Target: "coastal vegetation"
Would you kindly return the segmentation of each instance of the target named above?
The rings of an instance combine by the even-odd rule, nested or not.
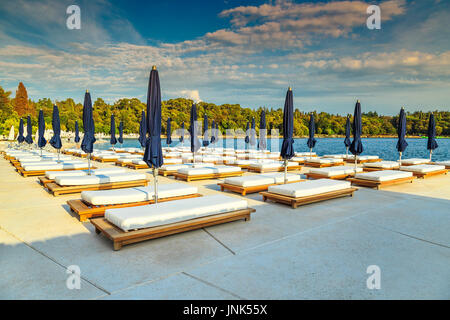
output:
[[[21,117],[31,116],[34,132],[37,128],[37,117],[39,109],[43,110],[47,128],[51,128],[51,122],[53,103],[59,107],[62,131],[74,131],[77,119],[82,132],[82,113],[83,105],[70,98],[60,101],[52,101],[49,97],[33,101],[29,99],[25,86],[20,82],[14,98],[11,92],[5,91],[0,85],[0,135],[8,133],[13,124],[17,133],[19,122]],[[115,115],[117,125],[122,120],[124,124],[124,133],[138,133],[141,112],[146,107],[145,103],[136,98],[126,98],[120,99],[111,104],[106,103],[102,98],[97,98],[93,105],[93,115],[95,123],[95,132],[100,133],[109,133],[111,113]],[[214,120],[219,124],[219,128],[224,134],[227,129],[240,129],[245,130],[246,125],[254,116],[258,133],[260,115],[263,108],[261,107],[254,109],[234,104],[217,105],[206,102],[198,102],[198,118],[202,119],[205,112],[210,120]],[[169,116],[172,120],[172,130],[179,128],[183,121],[188,129],[190,107],[194,101],[183,98],[166,100],[162,102],[162,134],[166,133],[166,121]],[[363,126],[363,136],[392,136],[396,135],[397,116],[380,115],[371,111],[363,114],[362,118]],[[345,135],[346,115],[331,114],[324,112],[314,112],[316,123],[316,134],[323,136]],[[407,112],[407,135],[412,136],[421,136],[426,135],[429,112],[416,111],[411,113]],[[294,136],[308,136],[309,113],[294,109]],[[450,136],[450,111],[441,111],[435,110],[434,114],[436,122],[436,132],[438,136]],[[268,129],[279,129],[282,134],[283,107],[266,109],[266,120]],[[349,111],[353,110],[353,106],[349,106]]]

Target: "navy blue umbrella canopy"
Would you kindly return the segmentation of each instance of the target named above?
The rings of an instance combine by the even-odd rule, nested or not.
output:
[[[260,131],[259,135],[260,135],[259,139],[258,148],[261,150],[265,150],[267,147],[267,138],[266,140],[267,135],[266,122],[266,117],[265,110],[262,110],[260,118]]]
[[[293,146],[294,142],[293,135],[293,94],[291,88],[289,88],[286,94],[284,109],[283,116],[283,139],[281,151],[281,156],[284,160],[288,160],[292,158],[295,154]]]
[[[142,148],[145,148],[145,146],[147,138],[146,139],[147,131],[147,121],[145,111],[143,110],[141,114],[141,119],[139,129],[139,137],[138,139]]]
[[[214,120],[212,121],[211,130],[211,138],[210,142],[213,143],[216,141],[216,124]]]
[[[118,142],[121,144],[123,144],[123,121],[120,121],[119,128],[119,135]]]
[[[61,131],[60,128],[60,123],[59,110],[56,104],[53,108],[52,119],[52,123],[53,135],[50,141],[50,144],[56,149],[61,149],[62,145],[61,139],[60,136]]]
[[[180,143],[183,143],[184,139],[185,127],[185,123],[183,122],[181,126],[181,133],[179,139]]]
[[[314,148],[316,143],[316,139],[314,138],[315,132],[315,126],[314,115],[312,112],[310,116],[309,127],[309,138],[307,141],[307,145],[310,149]]]
[[[348,114],[346,121],[345,135],[344,144],[347,148],[350,147],[351,143],[351,138],[350,140],[351,132],[351,126],[350,117]]]
[[[32,144],[33,143],[32,134],[32,127],[31,120],[30,116],[27,116],[27,134],[25,138],[25,142],[28,144]]]
[[[251,146],[255,146],[256,144],[256,128],[255,121],[254,117],[252,118],[251,129],[249,138],[249,142]]]
[[[209,144],[208,127],[208,119],[206,114],[204,114],[203,127],[203,143],[202,143],[204,147],[207,147]]]
[[[397,131],[398,135],[398,139],[396,147],[398,151],[398,152],[403,153],[408,145],[408,144],[405,139],[406,131],[406,115],[404,109],[405,108],[401,108],[398,120]]]
[[[45,127],[45,122],[43,113],[43,109],[39,111],[38,124],[38,144],[39,148],[44,148],[47,142],[45,138],[44,139]]]
[[[149,167],[158,168],[163,165],[163,159],[161,143],[161,94],[159,76],[155,66],[153,66],[150,73],[147,97],[147,128],[148,138],[147,138],[144,156],[144,160]]]
[[[362,118],[360,101],[358,100],[355,106],[353,121],[353,134],[354,138],[351,144],[349,149],[352,154],[356,156],[362,153],[364,149],[363,150],[363,145],[361,140],[362,128]]]
[[[117,142],[117,140],[115,136],[115,132],[116,128],[115,123],[115,117],[112,113],[111,117],[110,126],[110,144],[114,146]]]
[[[93,118],[92,103],[90,94],[87,90],[84,97],[83,112],[83,126],[84,134],[81,145],[81,149],[86,153],[93,153],[93,146],[96,140],[95,135],[95,128]]]
[[[19,133],[17,139],[18,143],[20,143],[24,142],[25,139],[23,135],[24,131],[24,127],[23,120],[21,117],[19,125]]]
[[[78,121],[75,121],[75,136],[74,140],[76,144],[77,143],[80,141],[79,132],[79,128]]]
[[[171,118],[169,117],[167,121],[167,130],[166,134],[167,136],[166,141],[167,145],[171,146],[169,145],[172,143],[171,132]]]
[[[438,145],[435,138],[436,136],[436,132],[434,115],[432,114],[430,114],[428,126],[427,135],[428,135],[427,148],[430,152],[439,147],[438,146]]]
[[[195,152],[199,150],[200,148],[200,142],[198,138],[197,117],[197,109],[196,104],[193,104],[191,108],[190,115],[190,125],[189,129],[190,137],[191,152]]]

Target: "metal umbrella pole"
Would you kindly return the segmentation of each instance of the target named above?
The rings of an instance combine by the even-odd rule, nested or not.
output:
[[[284,159],[284,184],[288,183],[287,182],[287,166],[288,160],[286,159]]]
[[[399,152],[399,164],[401,167],[401,163],[402,159],[401,161],[402,157],[402,152]]]
[[[91,153],[88,153],[88,175],[91,175],[90,168]]]
[[[155,204],[158,203],[158,191],[157,187],[158,183],[158,168],[153,167],[154,184],[155,203]]]

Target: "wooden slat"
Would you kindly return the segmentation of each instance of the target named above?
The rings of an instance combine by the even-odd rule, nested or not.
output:
[[[250,220],[250,214],[256,210],[252,208],[247,208],[249,209],[240,210],[203,217],[165,225],[126,232],[120,229],[105,219],[101,218],[91,219],[91,223],[96,227],[96,233],[103,233],[108,238],[113,241],[114,250],[120,250],[123,245],[125,245],[162,237],[187,231],[198,229],[210,226],[238,220],[243,219]]]
[[[305,161],[305,166],[319,168],[331,167],[336,166],[340,166],[345,164],[344,162],[330,163],[318,163]]]
[[[330,176],[322,175],[315,173],[305,173],[306,176],[311,179],[327,179],[340,180],[344,180],[353,175],[351,174],[346,174]]]
[[[375,181],[363,179],[355,178],[348,178],[347,180],[353,183],[351,184],[353,185],[357,185],[361,186],[374,188],[379,189],[386,186],[404,183],[410,182],[412,183],[415,178],[413,175],[412,177],[408,177],[396,179],[385,181]]]
[[[249,166],[248,168],[247,168],[249,172],[265,173],[268,172],[280,172],[284,171],[284,167],[272,168],[258,168]],[[289,166],[287,167],[287,171],[292,171],[301,170],[302,168],[303,167],[299,165],[297,166]]]

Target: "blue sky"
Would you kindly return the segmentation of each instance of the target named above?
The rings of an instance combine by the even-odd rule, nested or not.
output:
[[[403,105],[408,110],[449,110],[450,74],[450,1],[439,0],[331,1],[256,1],[220,0],[113,1],[18,0],[0,2],[0,86],[14,92],[19,81],[23,81],[34,101],[45,96],[57,101],[71,97],[80,102],[87,87],[95,98],[100,97],[109,102],[125,97],[137,97],[144,101],[150,67],[157,64],[160,75],[163,99],[184,97],[216,103],[237,103],[247,107],[282,107],[287,86],[293,87],[295,107],[303,111],[316,110],[342,114],[351,113],[356,99],[361,99],[363,110],[395,115]],[[66,26],[66,7],[75,3],[81,8],[81,30],[68,30]],[[370,30],[366,27],[367,7],[375,3],[381,7],[381,30]]]

